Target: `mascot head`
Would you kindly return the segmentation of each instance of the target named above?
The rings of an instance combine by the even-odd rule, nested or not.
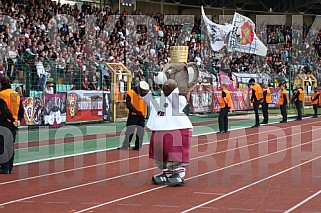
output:
[[[198,82],[199,75],[199,71],[197,66],[196,63],[192,62],[193,63],[171,63],[166,65],[162,71],[162,72],[157,75],[154,79],[155,83],[158,84],[163,84],[168,80],[166,79],[171,79],[175,81],[179,90],[180,94],[186,96],[193,88]]]

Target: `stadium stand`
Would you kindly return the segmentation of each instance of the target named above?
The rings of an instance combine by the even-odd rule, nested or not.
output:
[[[136,46],[126,46],[126,21],[127,11],[120,12],[109,7],[102,9],[92,6],[88,3],[84,3],[79,10],[76,5],[61,4],[51,0],[31,0],[21,4],[13,2],[7,2],[3,0],[1,5],[2,23],[0,30],[0,49],[1,53],[0,68],[0,75],[8,75],[16,86],[24,84],[28,95],[39,96],[44,87],[46,80],[51,79],[55,82],[57,92],[64,92],[70,89],[95,89],[110,88],[110,76],[103,62],[122,62],[134,73],[134,79],[150,79],[154,72],[158,72],[166,63],[170,62],[170,46],[178,44],[178,36],[181,30],[179,25],[164,25],[164,15],[159,13],[150,14],[156,21],[157,38],[152,43],[148,37],[146,26],[137,26],[138,41]],[[189,46],[189,55],[188,60],[197,62],[198,66],[210,74],[216,76],[220,70],[229,69],[233,72],[266,73],[281,81],[286,81],[290,69],[294,70],[293,74],[302,73],[313,73],[320,83],[321,79],[319,61],[316,62],[310,58],[312,54],[308,51],[298,52],[291,47],[293,42],[291,26],[270,25],[266,31],[261,32],[261,36],[267,33],[268,44],[282,44],[283,48],[282,52],[272,52],[273,46],[269,46],[270,51],[265,60],[259,60],[256,56],[247,54],[227,56],[203,49],[201,45],[207,42],[201,32],[201,22],[198,16],[190,34],[184,34],[184,40],[182,44]],[[109,18],[113,15],[120,15],[114,26],[111,26]],[[314,44],[316,50],[320,52],[321,32]],[[141,15],[146,14],[139,9],[130,14]],[[311,27],[304,25],[303,32],[304,37]],[[291,68],[288,60],[284,60],[283,54],[287,54],[286,58],[292,58]],[[97,18],[92,21],[88,21],[88,14]],[[62,15],[69,15],[68,24]],[[74,22],[70,22],[73,17]],[[113,29],[109,31],[103,29]]]

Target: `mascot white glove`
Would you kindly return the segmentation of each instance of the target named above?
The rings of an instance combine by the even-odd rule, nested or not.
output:
[[[157,76],[154,76],[154,82],[159,85],[163,85],[167,80],[167,77],[165,73],[163,72],[159,72]]]

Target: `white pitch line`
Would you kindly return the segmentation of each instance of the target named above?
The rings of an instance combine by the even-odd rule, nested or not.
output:
[[[45,158],[37,160],[26,161],[26,162],[15,163],[14,166],[24,165],[26,164],[39,163],[39,162],[55,160],[66,158],[79,156],[83,155],[94,154],[96,153],[108,151],[115,150],[115,148],[108,148],[106,149],[102,149],[85,152],[60,156],[53,157],[49,158]],[[193,137],[203,136],[217,133],[217,131],[213,132],[204,133],[198,134],[193,135]],[[240,130],[241,129],[245,129],[249,128],[249,126],[247,127],[240,127],[231,129],[230,131]],[[297,125],[295,126],[300,126],[318,123],[321,122],[321,121],[316,121],[314,122],[313,122],[301,125]],[[245,136],[250,136],[255,135],[260,133],[252,133]],[[276,124],[280,122],[278,122],[273,122],[269,124]],[[290,126],[288,127],[282,129],[285,129],[291,128],[294,126]],[[277,130],[273,130],[271,131],[266,131],[266,133],[269,132],[273,132]],[[144,145],[148,145],[149,143],[150,142],[145,142]],[[200,145],[204,145],[209,143],[205,143],[204,144],[200,144]],[[220,141],[226,141],[227,139],[223,140]],[[228,139],[232,139],[234,138],[230,138]]]
[[[224,194],[225,193],[221,193],[209,192],[194,192],[194,194],[203,195],[216,195],[220,196]]]
[[[108,151],[115,150],[115,148],[107,148],[109,149],[104,149],[91,151],[74,154],[67,155],[55,157],[39,159],[39,160],[28,161],[14,164],[16,166],[28,164],[37,163],[45,161],[55,160],[65,158],[74,157],[82,155],[94,154],[96,153]],[[235,138],[222,139],[214,142],[210,142],[194,145],[190,147],[194,147],[201,146],[213,143],[222,142],[227,141],[225,140],[240,138],[238,137],[233,137]],[[212,134],[216,134],[218,132],[207,132],[209,133],[205,133],[197,134],[193,135],[193,137],[203,136]],[[296,125],[299,126],[309,125],[311,124],[320,123],[321,121],[316,121],[314,122],[308,123],[301,125]],[[230,130],[232,131],[249,128],[247,127],[240,127],[236,128]],[[252,133],[244,136],[250,136],[259,134],[259,132],[255,133]],[[291,128],[296,126],[291,126],[283,128],[283,130]],[[264,132],[267,133],[276,131],[278,130],[272,130]],[[141,155],[137,157],[142,157],[147,156],[149,155]],[[147,142],[142,145],[147,145],[150,143],[148,142]],[[272,124],[276,124],[279,122],[272,122],[274,123],[269,123]]]
[[[197,208],[204,206],[208,204],[226,197],[250,187],[264,181],[277,176],[291,170],[311,162],[311,160],[289,168],[273,175],[260,180],[236,190],[233,191],[223,195],[217,198],[200,205],[194,207],[189,210],[187,210],[181,213],[183,213],[188,212],[196,209]],[[191,177],[186,179],[186,181],[193,179],[210,174],[216,172],[224,170],[245,163],[262,158],[264,158],[278,153],[308,144],[309,144],[315,141],[321,140],[321,138],[314,140],[291,147],[272,153],[241,162],[225,167],[215,170],[198,175]],[[167,186],[162,186],[158,187],[153,190],[147,190],[121,198],[114,200],[98,205],[94,206],[78,211],[76,212],[79,213],[84,212],[104,206],[120,201],[124,200],[144,194],[166,187]],[[321,158],[321,156],[318,157],[313,159],[316,160],[320,158]]]
[[[147,155],[140,155],[134,157],[117,160],[93,165],[66,170],[58,172],[50,173],[31,177],[0,183],[0,185],[10,184],[13,183],[25,181],[34,179],[39,178],[51,176],[79,170],[84,169],[100,166],[116,163],[120,162],[139,158],[149,156]],[[254,143],[247,145],[238,147],[231,149],[226,150],[219,152],[214,153],[213,155],[216,154],[220,154],[226,152],[256,145],[267,142],[274,139],[267,139],[269,140],[262,141],[258,143]],[[196,147],[208,144],[223,142],[227,140],[236,139],[240,137],[240,136],[236,137],[235,137],[227,139],[222,139],[217,141],[204,143],[195,145],[191,147]],[[291,136],[298,135],[312,131],[313,130],[309,130],[307,131],[298,133],[284,136],[283,137],[279,137],[278,139],[285,138]],[[249,136],[259,134],[257,133],[254,133],[250,134],[245,136]],[[264,132],[265,133],[272,132],[278,130],[272,130]],[[203,155],[205,156],[200,156],[202,157],[200,158],[210,156],[208,155]],[[309,124],[317,123],[319,122],[313,122]],[[291,127],[287,127],[283,129],[286,129]],[[306,125],[308,124],[304,124],[301,126]],[[197,158],[196,158],[194,159],[199,159]]]
[[[321,190],[312,195],[308,197],[294,206],[289,209],[285,211],[283,212],[285,213],[289,213],[293,211],[303,205],[311,200],[317,196],[321,194]]]
[[[218,196],[225,194],[223,193],[217,193],[203,192],[194,192],[194,194],[207,195],[220,195]]]

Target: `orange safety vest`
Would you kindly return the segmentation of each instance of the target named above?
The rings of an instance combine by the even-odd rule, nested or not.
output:
[[[312,100],[315,99],[316,96],[321,94],[318,92],[314,92],[311,97],[311,103],[312,105],[316,104],[320,104],[319,103],[320,96],[319,95],[319,99],[318,99],[314,101]]]
[[[220,97],[220,107],[221,109],[226,107],[227,106],[229,108],[233,107],[232,106],[232,101],[230,93],[228,90],[225,89],[221,92],[224,92],[226,95],[225,100],[226,98],[226,103],[223,96]]]
[[[263,92],[261,86],[259,84],[255,84],[252,89],[255,91],[255,96],[258,101],[260,101],[263,97]],[[253,104],[253,99],[252,102]]]
[[[145,103],[141,97],[133,90],[131,90],[126,93],[128,94],[131,99],[131,103],[134,108],[138,111],[142,112],[142,115],[145,117],[147,114],[147,107]],[[133,113],[131,113],[135,115],[137,114]]]
[[[299,101],[304,101],[304,93],[302,89],[300,88],[296,90],[298,91],[296,92],[299,92],[299,98],[298,96]],[[296,101],[298,100],[293,100]]]
[[[265,91],[267,91],[266,99],[266,103],[269,103],[267,104],[271,103],[272,99],[271,101],[271,93],[270,88],[266,88],[266,89],[264,87],[262,95]],[[262,99],[261,102],[262,103],[265,101]]]
[[[0,92],[0,98],[4,100],[6,103],[8,107],[8,108],[12,114],[14,119],[17,120],[18,120],[18,115],[20,104],[20,98],[19,94],[15,91],[11,89],[6,89]]]
[[[289,103],[289,97],[286,91],[287,90],[282,90],[279,98],[279,103],[278,101],[279,105],[283,105],[284,104],[284,100],[283,95],[285,94],[287,99],[287,103]]]

